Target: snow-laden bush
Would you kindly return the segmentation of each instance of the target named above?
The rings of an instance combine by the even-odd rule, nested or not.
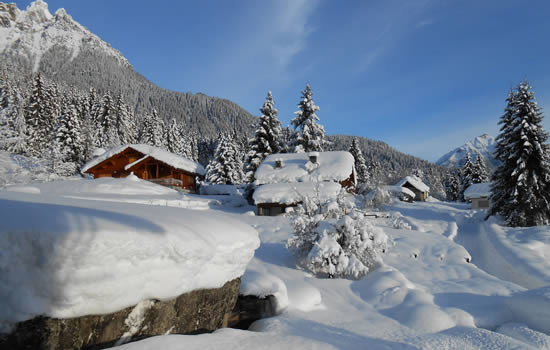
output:
[[[369,192],[364,196],[366,207],[378,209],[382,209],[386,205],[392,203],[392,197],[389,191],[382,187],[379,186]]]
[[[391,226],[396,229],[411,230],[412,228],[410,224],[406,220],[402,214],[398,212],[393,212],[390,219],[391,221]]]
[[[363,213],[350,207],[351,202],[346,200],[345,195],[341,194],[337,199],[322,204],[317,198],[304,198],[303,202],[294,211],[293,222],[295,233],[287,242],[287,246],[296,257],[298,265],[319,276],[359,278],[367,273],[380,258],[380,254],[385,251],[389,239],[384,232],[370,223]]]

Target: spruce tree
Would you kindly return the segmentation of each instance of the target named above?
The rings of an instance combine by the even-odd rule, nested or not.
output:
[[[460,169],[450,169],[449,173],[445,180],[445,189],[446,199],[449,201],[458,201],[460,197],[460,192],[461,188],[460,183]]]
[[[164,138],[166,141],[166,149],[170,152],[183,156],[183,141],[180,132],[181,130],[175,118],[172,118],[170,122],[165,129],[165,133]]]
[[[357,180],[360,185],[365,185],[370,186],[370,175],[364,158],[361,150],[359,146],[358,139],[354,137],[351,145],[348,151],[353,155],[355,162],[355,168],[356,172]]]
[[[125,103],[121,94],[119,94],[114,104],[114,109],[116,129],[117,130],[118,138],[121,144],[132,144],[136,142],[137,136],[137,129],[135,121],[135,117],[126,103]]]
[[[491,198],[491,207],[488,215],[502,215],[509,226],[532,226],[548,224],[550,216],[550,177],[548,135],[542,125],[543,115],[535,100],[531,87],[527,82],[522,82],[516,89],[509,94],[505,111],[499,122],[501,126],[500,133],[496,139],[496,146],[495,157],[502,162],[496,169],[492,177]]]
[[[96,125],[96,146],[104,148],[110,148],[114,146],[120,145],[120,140],[117,128],[117,118],[113,100],[109,91],[102,98],[99,108],[95,117]]]
[[[488,171],[487,167],[483,158],[479,152],[476,152],[476,160],[473,166],[472,183],[476,184],[479,183],[484,183],[489,182],[489,178]]]
[[[62,112],[59,116],[55,131],[55,135],[57,150],[56,154],[61,162],[70,162],[79,165],[83,160],[84,147],[81,132],[81,126],[76,105],[77,101],[75,99],[64,104],[62,108]]]
[[[464,193],[465,191],[473,182],[475,167],[474,169],[474,164],[469,153],[466,153],[466,159],[461,171],[461,186],[459,195],[459,199],[463,201],[464,199]]]
[[[323,126],[317,123],[319,119],[315,112],[321,109],[317,106],[316,106],[312,98],[313,94],[309,85],[308,84],[302,94],[302,99],[298,105],[299,109],[296,113],[295,111],[296,117],[291,122],[295,129],[299,131],[295,141],[295,152],[306,152],[317,151],[321,152],[328,142],[325,138],[325,131]]]
[[[159,118],[158,113],[154,108],[151,114],[146,114],[143,120],[141,134],[139,139],[141,143],[147,144],[154,147],[165,148],[166,144],[164,137],[164,122]]]
[[[251,183],[254,179],[254,173],[262,161],[269,155],[281,152],[283,148],[282,141],[282,125],[277,116],[278,112],[274,105],[274,101],[270,90],[260,111],[262,115],[259,119],[259,124],[254,136],[249,143],[250,150],[247,155],[246,164],[246,182]]]
[[[240,170],[236,160],[236,148],[230,137],[224,136],[220,137],[217,147],[216,147],[214,156],[207,166],[205,180],[210,183],[215,184],[238,184],[242,178],[242,167]]]
[[[34,77],[32,90],[25,108],[25,116],[27,128],[28,154],[40,157],[45,157],[49,151],[53,132],[53,125],[52,104],[49,100],[52,96],[45,85],[39,73]]]

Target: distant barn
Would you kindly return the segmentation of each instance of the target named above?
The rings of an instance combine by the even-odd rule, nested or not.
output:
[[[415,193],[413,199],[416,201],[425,201],[429,196],[430,187],[425,184],[416,176],[407,176],[398,182],[397,186],[403,187]]]
[[[464,197],[466,201],[470,201],[472,205],[472,209],[488,209],[490,206],[491,183],[480,183],[476,184],[472,184],[466,189],[464,193]]]
[[[156,147],[142,144],[131,144],[117,147],[110,150],[98,157],[85,164],[81,171],[82,173],[91,174],[94,178],[109,177],[118,178],[127,176],[132,173],[142,179],[147,180],[162,185],[193,192],[197,191],[196,177],[200,177],[204,176],[205,172],[204,168],[198,163]]]
[[[258,187],[253,194],[253,198],[258,210],[258,215],[272,216],[285,213],[286,208],[295,206],[302,201],[304,197],[319,196],[319,200],[326,201],[337,196],[341,188],[345,188],[350,192],[355,192],[356,180],[353,157],[349,152],[341,151],[333,152],[319,152],[275,154],[268,156],[259,166],[255,173],[255,183]]]

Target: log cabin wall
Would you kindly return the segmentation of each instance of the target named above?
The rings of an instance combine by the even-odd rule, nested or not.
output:
[[[197,190],[195,175],[173,167],[149,156],[125,171],[126,166],[144,157],[144,154],[131,148],[128,148],[122,152],[107,159],[87,171],[96,178],[109,177],[118,178],[127,176],[132,172],[139,178],[172,187],[177,187],[194,192]]]

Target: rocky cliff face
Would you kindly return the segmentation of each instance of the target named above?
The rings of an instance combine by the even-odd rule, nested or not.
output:
[[[133,307],[127,308],[111,314],[86,316],[69,319],[57,319],[42,317],[19,323],[15,331],[8,335],[0,336],[0,349],[44,349],[51,350],[74,349],[101,349],[152,336],[167,334],[194,334],[214,331],[219,328],[227,326],[227,322],[237,300],[240,284],[240,279],[236,279],[226,283],[223,287],[216,289],[199,290],[184,294],[174,299],[166,301],[146,300]]]
[[[129,105],[134,107],[136,112],[143,113],[156,108],[162,118],[166,120],[174,118],[187,124],[188,128],[196,131],[205,136],[216,137],[219,131],[237,130],[247,134],[252,131],[251,126],[255,118],[246,111],[231,101],[205,95],[170,91],[158,87],[136,72],[126,58],[117,50],[77,22],[63,9],[59,9],[52,16],[45,1],[37,0],[24,10],[19,10],[15,4],[0,3],[0,69],[24,81],[31,72],[41,72],[45,78],[83,90],[93,87],[102,92],[109,90],[115,95],[121,93]]]

